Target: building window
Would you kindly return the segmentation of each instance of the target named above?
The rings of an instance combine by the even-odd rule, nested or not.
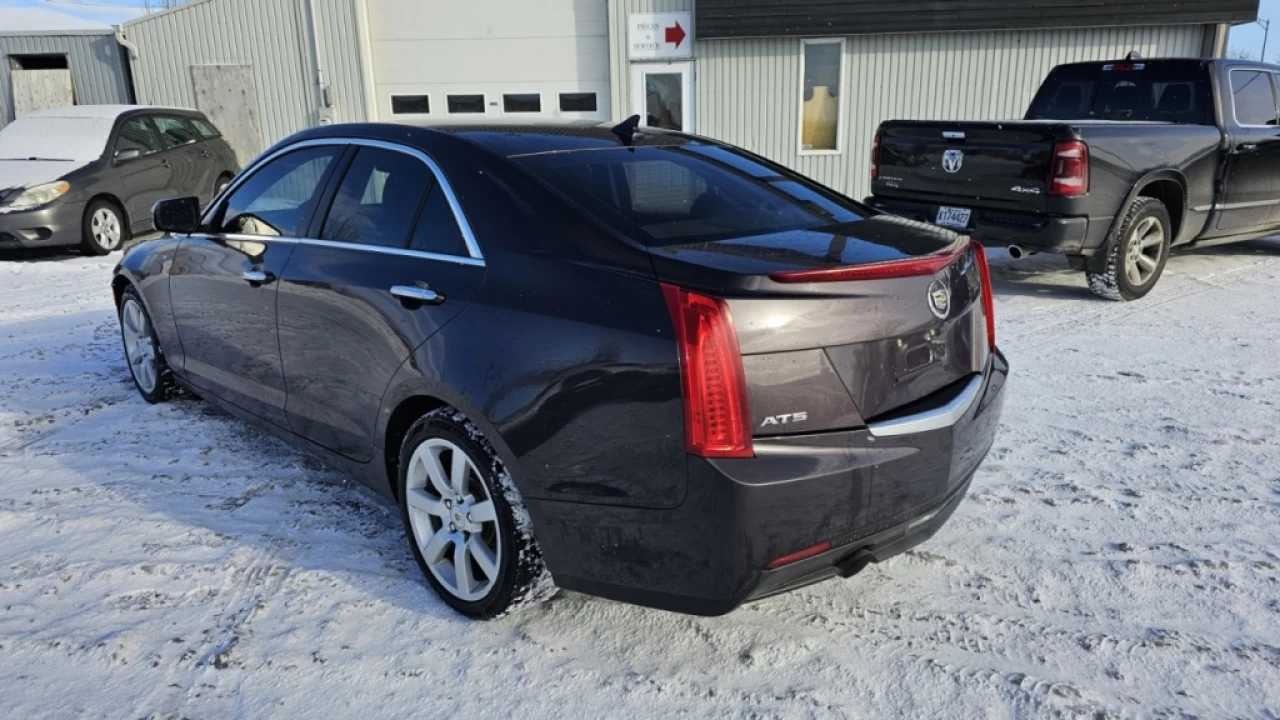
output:
[[[537,113],[541,112],[541,98],[539,94],[533,93],[526,93],[522,94],[503,94],[503,113]]]
[[[583,92],[581,93],[560,93],[559,98],[560,111],[564,112],[597,112],[597,97],[595,92]]]
[[[426,95],[394,95],[391,97],[392,111],[393,114],[430,114],[430,109],[429,97]]]
[[[484,95],[480,94],[472,94],[470,95],[451,95],[447,96],[448,113],[452,114],[483,114],[485,111],[485,102]]]
[[[9,55],[10,70],[42,70],[69,69],[68,57],[64,54],[37,54],[33,55]]]
[[[801,72],[802,78],[800,133],[800,149],[802,153],[833,153],[841,150],[844,39],[828,40],[802,40]]]

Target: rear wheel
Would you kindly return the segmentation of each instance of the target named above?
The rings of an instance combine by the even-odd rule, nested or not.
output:
[[[457,411],[445,408],[426,414],[411,427],[401,448],[399,478],[402,518],[415,560],[437,594],[456,611],[476,619],[491,619],[549,598],[556,591],[532,532],[529,516],[505,466],[479,430]]]
[[[121,211],[114,203],[101,199],[91,201],[86,208],[82,222],[82,235],[81,248],[84,253],[92,255],[104,255],[121,248],[128,239],[128,230]]]
[[[1172,236],[1169,214],[1164,204],[1155,198],[1139,197],[1130,206],[1122,224],[1103,249],[1102,267],[1099,271],[1085,270],[1090,288],[1096,295],[1107,299],[1128,301],[1140,299],[1151,291],[1160,277],[1167,262]]]

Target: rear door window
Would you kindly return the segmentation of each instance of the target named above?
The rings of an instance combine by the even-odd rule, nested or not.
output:
[[[1276,100],[1270,73],[1261,71],[1247,70],[1233,70],[1230,74],[1233,106],[1237,123],[1244,126],[1273,126],[1277,124]]]
[[[272,160],[256,171],[230,194],[220,211],[222,232],[270,237],[297,237],[302,233],[311,215],[311,210],[322,189],[324,179],[331,165],[343,149],[339,146],[325,146],[299,149]]]
[[[331,206],[321,232],[321,239],[368,245],[403,248],[407,246],[424,197],[424,191],[432,185],[434,179],[427,165],[412,155],[380,148],[361,147],[347,170]]]
[[[220,132],[208,121],[200,118],[194,118],[190,121],[203,139],[213,139],[221,136]]]
[[[156,115],[153,119],[167,148],[179,147],[197,142],[200,138],[195,126],[185,119],[174,116]]]
[[[414,250],[444,255],[467,256],[468,252],[458,221],[445,196],[443,188],[437,183],[432,186],[424,204],[409,247]]]

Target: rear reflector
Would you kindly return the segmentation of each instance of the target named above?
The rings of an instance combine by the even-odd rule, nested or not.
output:
[[[930,275],[934,274],[946,267],[966,252],[970,244],[969,238],[963,238],[937,254],[891,261],[850,266],[841,266],[808,270],[795,270],[770,273],[769,277],[777,283],[801,283],[875,280]]]
[[[989,349],[994,352],[996,348],[996,335],[993,290],[989,266],[984,247],[978,242],[973,243],[975,258],[978,265],[982,287],[982,295]]]
[[[1077,141],[1055,143],[1048,193],[1054,196],[1079,196],[1087,193],[1089,180],[1089,149],[1085,143]]]
[[[687,453],[710,458],[750,458],[754,456],[748,411],[745,379],[736,332],[727,306],[724,301],[663,283],[662,289],[674,326],[679,352],[685,413]]]
[[[780,557],[769,563],[766,567],[767,570],[772,570],[819,555],[830,550],[832,547],[831,541],[827,541],[806,549]]]

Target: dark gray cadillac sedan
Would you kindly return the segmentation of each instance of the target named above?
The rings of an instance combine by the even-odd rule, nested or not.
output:
[[[133,234],[151,230],[151,208],[160,199],[191,195],[206,204],[239,170],[235,153],[204,114],[190,110],[132,106],[85,105],[53,109],[27,115],[0,130],[0,250],[7,249],[78,245],[86,254],[105,254],[120,248]]]

